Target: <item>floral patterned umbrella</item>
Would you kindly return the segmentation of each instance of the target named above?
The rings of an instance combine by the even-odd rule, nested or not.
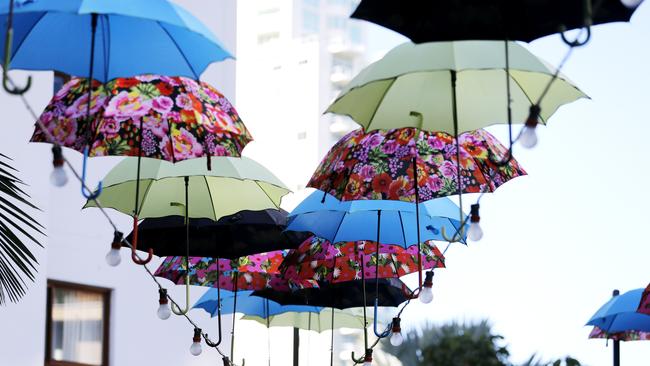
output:
[[[650,333],[646,332],[634,331],[628,331],[616,333],[612,333],[608,334],[599,327],[595,326],[590,333],[588,338],[602,338],[623,341],[649,340],[650,340]]]
[[[366,278],[389,278],[400,277],[410,273],[418,272],[418,246],[411,246],[406,249],[400,246],[377,244],[371,241],[343,242],[333,244],[324,239],[313,236],[301,244],[297,249],[289,251],[280,268],[284,278],[298,281],[308,279],[337,283],[362,279],[362,270]],[[424,243],[421,247],[423,262],[422,269],[444,268],[444,257],[437,247],[430,241]]]
[[[317,286],[315,281],[286,281],[280,277],[279,267],[284,257],[284,251],[274,251],[270,252],[252,255],[231,259],[200,257],[189,257],[190,270],[189,275],[189,284],[192,285],[212,287],[230,291],[249,290],[257,290],[267,288],[282,291],[288,291],[295,286],[299,288],[308,287],[312,284]],[[185,257],[178,256],[176,257],[167,257],[155,272],[155,276],[165,278],[177,284],[181,285],[186,283]]]
[[[501,168],[490,160],[490,155],[500,157],[507,154],[507,149],[495,138],[485,130],[477,130],[464,133],[459,137],[460,166],[456,156],[456,138],[446,133],[421,131],[414,128],[402,128],[389,130],[374,130],[367,133],[360,129],[353,131],[344,137],[330,150],[309,181],[308,186],[327,192],[342,200],[379,199],[401,200],[412,202],[420,202],[436,198],[463,193],[491,192],[509,180],[527,174],[514,159]],[[414,183],[414,158],[416,162],[418,180],[417,185],[419,195],[416,199]],[[459,165],[462,191],[458,189],[457,171]]]
[[[637,312],[645,314],[650,315],[650,284],[649,284],[644,291],[642,295],[640,303]]]
[[[94,81],[92,87],[92,99],[90,105],[90,118],[87,118],[88,96],[88,82],[81,78],[73,78],[57,92],[39,119],[54,136],[59,144],[83,152],[87,146],[89,156],[121,155],[139,156],[141,146],[142,156],[166,160],[174,162],[204,156],[239,156],[244,146],[253,139],[232,105],[220,92],[205,82],[197,82],[189,78],[152,75],[115,79],[104,84]],[[47,142],[46,136],[37,125],[31,142]]]

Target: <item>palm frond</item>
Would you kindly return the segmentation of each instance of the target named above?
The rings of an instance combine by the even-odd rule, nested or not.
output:
[[[42,246],[34,236],[38,234],[43,235],[42,226],[24,209],[39,209],[29,201],[30,197],[21,187],[25,184],[14,174],[18,171],[8,163],[11,159],[0,152],[0,305],[4,305],[7,301],[16,302],[25,295],[27,286],[26,279],[33,281],[35,277],[36,269],[38,262],[25,242]]]

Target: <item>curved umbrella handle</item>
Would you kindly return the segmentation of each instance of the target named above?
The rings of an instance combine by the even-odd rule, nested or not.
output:
[[[584,40],[574,39],[575,40],[570,40],[565,36],[564,32],[560,32],[560,34],[562,41],[570,47],[580,47],[585,45],[590,41],[591,35],[591,26],[587,26],[583,28],[586,29],[587,34]]]
[[[137,250],[138,236],[138,217],[136,214],[134,217],[133,233],[131,258],[133,262],[139,265],[144,265],[148,263],[152,260],[153,256],[153,250],[151,247],[148,251],[148,257],[143,260],[138,257],[136,250]]]
[[[171,309],[174,314],[179,315],[183,315],[187,314],[190,308],[190,287],[189,266],[189,260],[187,263],[188,265],[187,272],[185,276],[185,285],[186,291],[185,296],[186,304],[184,310],[179,307],[174,303],[171,304]]]
[[[31,87],[32,77],[29,76],[25,87],[21,88],[15,86],[9,79],[8,72],[10,65],[11,54],[14,30],[13,29],[13,16],[14,0],[9,0],[9,9],[5,39],[5,56],[3,66],[2,84],[5,91],[10,94],[15,95],[24,95]]]
[[[448,237],[446,233],[445,226],[441,226],[441,234],[445,241],[450,242],[459,242],[461,237],[465,236],[465,232],[464,223],[456,232],[452,237]]]
[[[391,334],[391,330],[390,329],[386,330],[382,333],[379,333],[377,329],[377,324],[378,324],[377,320],[378,314],[378,300],[379,299],[375,298],[374,305],[374,313],[373,326],[373,330],[376,336],[381,339],[387,337]]]
[[[84,197],[89,200],[93,200],[97,199],[100,195],[102,191],[102,181],[99,182],[97,187],[94,193],[90,192],[86,187],[86,180],[87,162],[89,150],[89,146],[85,146],[83,154],[82,166],[81,183],[81,192]]]
[[[355,357],[355,353],[356,352],[352,351],[351,356],[351,358],[355,365],[358,364],[363,364],[365,360],[365,355],[359,358],[357,358]]]

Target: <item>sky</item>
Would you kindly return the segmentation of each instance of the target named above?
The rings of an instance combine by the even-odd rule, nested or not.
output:
[[[641,4],[629,25],[623,23],[595,26],[590,44],[575,50],[562,72],[592,98],[564,106],[543,126],[538,127],[539,145],[531,151],[515,146],[515,156],[528,172],[528,176],[513,180],[481,199],[481,224],[485,233],[483,240],[465,247],[455,243],[447,252],[447,268],[437,272],[434,281],[435,301],[429,305],[418,304],[407,309],[401,326],[410,330],[426,322],[473,321],[489,319],[496,332],[504,336],[514,361],[523,362],[535,353],[545,359],[571,355],[587,365],[610,365],[612,348],[606,346],[605,341],[586,339],[590,329],[583,324],[611,295],[613,289],[625,291],[646,286],[650,280],[650,249],[647,231],[649,198],[644,194],[650,177],[647,169],[647,137],[650,132],[647,108],[649,102],[650,66],[650,4]],[[529,44],[528,49],[553,65],[558,65],[567,49],[558,36],[549,36]],[[369,35],[369,46],[375,59],[406,39],[392,32],[374,26]],[[630,342],[621,345],[622,365],[644,365],[650,358],[650,345],[643,342]],[[507,127],[495,126],[488,129],[507,144]],[[417,280],[413,277],[406,281],[414,285]]]
[[[426,322],[473,321],[489,319],[498,333],[504,336],[514,361],[522,362],[535,353],[547,359],[570,355],[591,366],[611,365],[611,346],[606,348],[605,341],[586,339],[590,329],[583,324],[611,295],[613,288],[623,291],[646,286],[650,279],[650,247],[645,232],[649,217],[650,199],[644,195],[650,175],[647,170],[647,137],[650,133],[647,109],[650,99],[647,87],[650,83],[650,52],[647,45],[650,38],[650,4],[642,4],[630,23],[595,26],[590,44],[574,51],[563,72],[591,98],[562,107],[550,120],[547,127],[538,127],[539,143],[533,151],[515,147],[515,156],[529,174],[508,183],[481,200],[481,222],[485,235],[482,241],[465,246],[453,245],[447,252],[447,269],[437,271],[434,281],[434,303],[427,305],[411,304],[404,314],[403,330],[413,329]],[[2,120],[12,131],[0,137],[3,146],[9,146],[25,180],[43,188],[49,172],[49,153],[47,145],[23,147],[31,132],[31,121],[15,98],[6,107],[15,120]],[[73,236],[76,228],[99,221],[97,213],[86,213],[82,219],[76,211],[82,200],[71,204],[47,196],[57,191],[30,189],[36,201],[51,202],[52,212],[42,214],[81,218],[69,226],[57,229]],[[530,43],[529,49],[550,63],[557,64],[567,50],[557,35]],[[374,26],[369,35],[370,56],[376,58],[404,40],[400,36]],[[650,343],[622,343],[621,356],[623,365],[645,365],[650,357]],[[328,340],[326,335],[312,335],[304,341],[311,349],[328,350],[322,343]],[[94,183],[111,167],[92,165],[91,178]],[[111,235],[110,228],[93,228],[96,241]],[[496,126],[489,129],[504,142],[507,135],[505,126]],[[35,89],[48,91],[50,79],[35,79]],[[257,332],[264,328],[242,324],[242,331]],[[49,96],[39,96],[34,105],[43,106]],[[79,154],[68,154],[79,167]],[[283,347],[275,352],[274,357],[290,351]],[[409,277],[406,281],[415,285],[415,277]],[[128,230],[128,219],[120,222]],[[312,360],[311,365],[320,365],[319,360]],[[66,187],[72,192],[77,187]]]

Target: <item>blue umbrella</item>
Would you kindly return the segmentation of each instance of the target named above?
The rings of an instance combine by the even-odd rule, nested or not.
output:
[[[461,232],[460,241],[465,243],[466,237],[466,230],[459,231],[461,223],[458,219],[459,207],[447,198],[434,199],[419,204],[420,212],[420,223],[416,225],[416,212],[414,203],[390,200],[372,200],[340,201],[333,196],[320,191],[315,191],[304,200],[288,215],[289,219],[287,230],[298,231],[308,231],[331,242],[369,240],[376,241],[379,234],[381,244],[391,244],[406,247],[418,244],[417,228],[419,227],[421,241],[434,240],[445,240],[442,232],[451,233]],[[377,215],[381,212],[379,221]]]
[[[639,313],[637,311],[644,289],[640,288],[629,291],[621,295],[615,295],[598,310],[589,320],[586,325],[591,325],[599,327],[606,333],[615,333],[629,331],[637,331],[650,332],[650,315]]]
[[[255,296],[248,296],[254,291],[241,291],[237,292],[237,304],[235,304],[235,293],[230,291],[221,290],[221,314],[230,314],[237,312],[249,315],[265,318],[287,312],[307,312],[318,313],[324,308],[320,307],[301,305],[282,305],[276,302]],[[198,309],[203,309],[214,317],[218,315],[218,307],[219,301],[218,290],[215,288],[211,288],[194,304],[193,308]]]
[[[119,77],[128,77],[144,74],[156,74],[191,77],[198,80],[201,74],[210,63],[222,60],[231,56],[206,26],[184,9],[167,0],[16,0],[13,18],[13,37],[9,60],[12,68],[31,70],[54,70],[77,76],[94,75],[95,79],[104,82]],[[8,23],[10,8],[4,1],[0,9],[0,24]],[[0,43],[4,58],[5,49],[8,32],[2,28]],[[94,64],[89,74],[89,56]]]

